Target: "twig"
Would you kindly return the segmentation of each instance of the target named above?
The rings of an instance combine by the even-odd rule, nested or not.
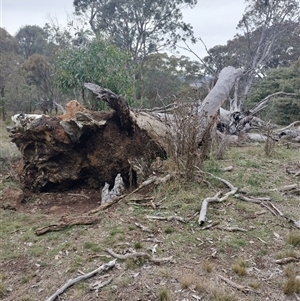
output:
[[[248,230],[243,228],[235,227],[219,227],[221,226],[217,227],[218,229],[231,232],[239,232],[237,231],[243,232],[247,232]]]
[[[124,255],[115,253],[113,250],[106,248],[108,249],[105,249],[109,254],[118,259],[125,260],[130,258],[134,258],[143,257],[154,263],[158,263],[158,264],[170,261],[172,260],[173,256],[162,258],[155,258],[148,254],[144,252],[137,252],[129,253]]]
[[[224,277],[220,275],[217,276],[220,278],[228,284],[232,286],[232,287],[237,289],[245,293],[251,292],[256,293],[258,293],[254,291],[254,290],[247,286],[240,285],[235,283],[227,278]]]
[[[149,228],[140,224],[141,223],[135,223],[135,225],[141,229],[141,230],[145,232],[152,233],[153,231]]]
[[[240,195],[238,195],[238,194],[234,196],[242,200],[259,204],[268,209],[274,216],[278,216],[278,215],[286,219],[288,222],[293,224],[296,228],[300,229],[300,221],[297,221],[287,216],[283,213],[272,203],[268,200],[269,201],[265,201],[261,198],[260,200],[259,198],[247,197]],[[264,201],[259,201],[262,200]]]
[[[182,217],[178,216],[170,216],[166,217],[158,216],[153,216],[147,215],[146,218],[148,219],[157,220],[161,220],[170,221],[175,220],[183,223],[187,223],[186,219]]]
[[[82,194],[78,194],[68,193],[69,196],[76,196],[83,197],[87,199],[89,199],[91,198],[87,196]]]
[[[68,280],[63,286],[59,289],[50,297],[45,301],[53,301],[61,294],[67,289],[71,286],[75,284],[80,281],[85,280],[93,276],[98,273],[101,273],[110,269],[114,267],[116,263],[116,258],[108,263],[104,264],[93,271],[89,272],[90,273],[85,274],[73,279]]]
[[[287,263],[300,261],[300,256],[295,256],[297,257],[288,257],[276,260],[275,259],[275,263],[280,264],[287,264]]]
[[[211,228],[214,227],[220,223],[218,222],[215,222],[211,223],[206,226],[200,229],[202,230],[206,230]]]

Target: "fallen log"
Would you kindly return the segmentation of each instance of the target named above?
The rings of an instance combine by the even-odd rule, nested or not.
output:
[[[24,188],[34,191],[52,191],[65,190],[75,186],[86,186],[97,189],[101,188],[107,183],[111,189],[117,174],[121,175],[126,187],[137,184],[137,174],[130,163],[142,158],[147,162],[145,179],[151,174],[150,165],[157,157],[165,158],[168,154],[168,144],[176,126],[172,121],[170,114],[150,112],[134,112],[123,97],[91,83],[86,83],[85,88],[90,90],[95,94],[99,101],[104,101],[114,110],[109,112],[97,112],[86,109],[74,100],[67,104],[65,114],[60,116],[23,116],[13,117],[16,125],[10,129],[10,136],[21,152],[23,157],[24,165],[21,181]],[[215,86],[204,100],[197,105],[197,110],[193,113],[199,120],[198,132],[195,140],[201,152],[208,151],[206,146],[210,142],[220,107],[226,100],[235,81],[244,71],[230,67],[226,67],[221,72]],[[190,116],[184,116],[187,120]]]

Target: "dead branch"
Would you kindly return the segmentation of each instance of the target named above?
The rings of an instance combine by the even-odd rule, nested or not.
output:
[[[219,227],[221,226],[217,227],[218,229],[230,232],[247,232],[248,230],[243,228],[235,227]]]
[[[271,202],[269,200],[265,201],[264,198],[260,198],[248,197],[241,195],[236,194],[235,197],[240,199],[244,201],[252,202],[260,205],[266,208],[275,216],[279,216],[285,218],[288,222],[293,224],[296,228],[300,229],[300,221],[297,221],[287,216],[283,213]]]
[[[166,217],[160,216],[153,216],[147,215],[146,218],[154,220],[158,220],[171,221],[175,220],[180,222],[183,223],[187,223],[186,219],[182,217],[178,216],[170,216]]]
[[[219,177],[217,177],[210,173],[206,173],[207,174],[208,174],[214,178],[219,180],[229,187],[231,190],[228,192],[222,197],[221,198],[222,192],[218,192],[214,197],[209,197],[205,199],[202,203],[198,221],[199,225],[201,225],[205,222],[208,204],[214,202],[220,202],[218,203],[225,201],[229,196],[234,195],[237,191],[238,189],[231,184],[231,183],[226,180]],[[201,173],[204,173],[204,172],[197,168]]]
[[[256,293],[258,293],[254,291],[254,290],[247,286],[240,285],[236,283],[235,283],[229,279],[224,277],[220,275],[218,275],[218,277],[228,284],[234,288],[235,288],[245,293],[251,292]]]
[[[287,185],[279,187],[278,189],[280,192],[284,192],[293,190],[297,188],[299,186],[296,184],[290,184],[292,185]]]
[[[218,222],[213,222],[211,223],[206,226],[200,229],[202,230],[206,230],[214,227],[220,223]]]
[[[115,266],[116,262],[116,260],[115,259],[107,263],[102,265],[93,271],[89,272],[90,273],[85,274],[73,279],[68,280],[63,286],[59,289],[50,297],[45,301],[53,301],[67,289],[71,286],[72,286],[78,282],[85,280],[97,274],[97,273],[101,273],[105,271],[107,271]]]
[[[110,277],[108,280],[104,281],[97,281],[89,286],[91,290],[97,290],[97,291],[101,288],[109,284],[113,279],[113,277]],[[103,275],[108,277],[110,276],[108,275]]]
[[[295,256],[297,257],[288,257],[276,260],[275,259],[275,263],[280,264],[287,264],[287,263],[300,261],[300,256]]]
[[[99,217],[83,216],[74,217],[62,216],[60,220],[57,224],[54,224],[39,228],[35,230],[35,234],[38,235],[42,235],[49,232],[55,231],[59,231],[63,229],[68,226],[79,225],[88,225],[93,224],[99,221],[100,219]]]
[[[86,199],[90,199],[90,197],[82,194],[80,194],[68,193],[69,196],[76,196],[86,198]]]
[[[105,249],[109,254],[118,259],[124,260],[132,258],[133,259],[140,257],[141,257],[145,258],[154,263],[158,264],[170,261],[172,260],[173,256],[162,258],[155,258],[148,254],[149,253],[141,252],[137,252],[129,253],[124,255],[115,253],[113,250],[106,248],[108,249]]]
[[[266,107],[267,107],[267,102],[268,104],[269,99],[275,96],[282,95],[294,97],[297,95],[294,93],[288,93],[281,91],[269,95],[260,101],[255,107],[248,111],[251,115],[255,115],[260,111]]]
[[[296,121],[294,122],[287,126],[287,127],[276,130],[276,132],[281,132],[286,130],[294,126],[298,123],[300,123],[300,121]]]
[[[149,228],[145,226],[143,226],[143,225],[139,223],[135,223],[135,225],[143,231],[145,232],[152,233],[153,231]]]

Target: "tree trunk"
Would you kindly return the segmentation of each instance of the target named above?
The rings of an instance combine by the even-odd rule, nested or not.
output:
[[[13,116],[16,125],[11,130],[12,141],[17,145],[23,156],[24,164],[22,179],[24,187],[34,191],[43,191],[67,189],[74,186],[79,187],[83,185],[99,189],[107,182],[112,187],[115,177],[120,173],[126,186],[136,183],[136,173],[132,166],[132,162],[141,160],[149,166],[156,157],[165,158],[168,154],[168,142],[167,138],[174,125],[166,123],[165,119],[145,112],[133,112],[124,98],[94,84],[89,83],[84,86],[95,94],[99,100],[107,102],[114,111],[108,112],[100,112],[90,111],[81,106],[77,101],[72,101],[67,104],[65,114],[61,116],[50,117],[45,115],[27,115],[21,114]],[[196,113],[200,121],[199,135],[197,135],[197,142],[200,146],[205,144],[210,139],[212,129],[215,124],[220,107],[228,98],[231,89],[236,79],[242,74],[242,70],[228,67],[221,71],[219,78],[215,86],[201,104],[200,108]]]

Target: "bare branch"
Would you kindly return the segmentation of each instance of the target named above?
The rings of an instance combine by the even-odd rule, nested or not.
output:
[[[114,259],[108,263],[104,264],[98,268],[86,274],[80,276],[76,278],[68,280],[66,283],[51,296],[45,301],[53,301],[67,289],[75,284],[79,282],[87,279],[97,274],[97,273],[101,273],[110,269],[114,267],[116,263],[116,260]]]

